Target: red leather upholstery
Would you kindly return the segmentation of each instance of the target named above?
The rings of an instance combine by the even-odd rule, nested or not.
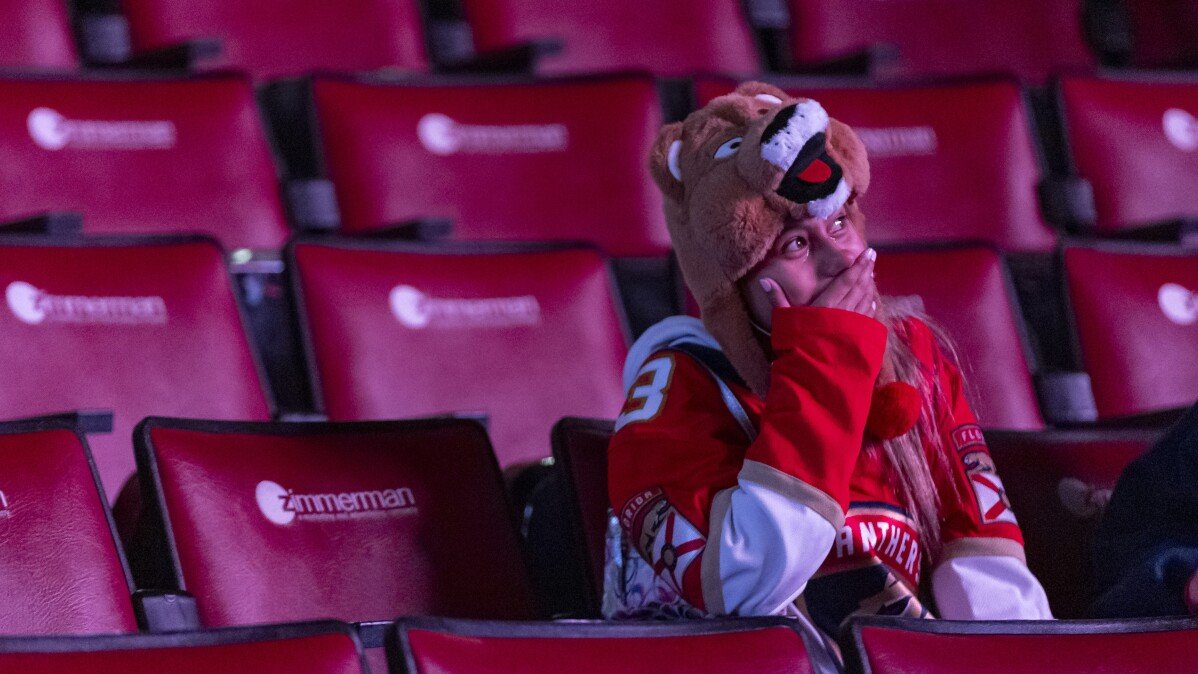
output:
[[[1090,376],[1099,418],[1103,419],[1190,406],[1198,396],[1198,359],[1194,359],[1198,330],[1198,252],[1187,253],[1165,247],[1068,247],[1064,251],[1064,266],[1083,366]]]
[[[817,99],[832,116],[854,127],[870,154],[871,187],[862,201],[870,241],[884,244],[963,240],[984,241],[1004,249],[1048,251],[1056,241],[1037,208],[1036,188],[1040,173],[1025,102],[1015,82],[1001,80],[948,85],[875,88],[828,88],[827,82],[779,81],[790,94]],[[731,91],[736,84],[730,80],[707,78],[696,83],[699,103]]]
[[[991,431],[986,433],[986,438],[1023,532],[1028,566],[1046,589],[1055,618],[1081,618],[1087,616],[1092,597],[1092,546],[1095,529],[1116,482],[1127,464],[1141,455],[1160,434],[1152,431],[1063,431],[1056,430],[1036,432]]]
[[[151,419],[137,431],[142,480],[154,480],[157,512],[165,512],[179,587],[195,595],[203,625],[218,626],[327,617],[356,621],[392,619],[397,615],[434,613],[461,617],[526,618],[533,614],[515,527],[486,433],[476,422],[452,419],[358,424],[244,424]]]
[[[529,84],[462,85],[389,85],[318,78],[312,87],[327,172],[335,185],[344,231],[359,232],[414,218],[452,217],[455,236],[464,239],[570,240],[592,242],[617,255],[664,255],[669,246],[659,194],[643,165],[662,120],[654,80],[642,75]]]
[[[564,43],[562,53],[540,60],[538,70],[547,73],[638,70],[679,77],[697,71],[758,72],[762,67],[740,4],[735,0],[657,0],[651,3],[622,0],[562,3],[551,0],[463,0],[462,4],[478,49],[489,50],[532,40],[556,39]]]
[[[979,247],[881,252],[876,263],[876,279],[880,292],[901,302],[921,306],[949,335],[955,343],[967,383],[973,389],[971,399],[980,423],[987,428],[1038,429],[1045,425],[1037,404],[1017,310],[1014,306],[1001,258],[991,249]]]
[[[121,0],[135,49],[159,48],[198,38],[218,38],[222,45],[221,57],[199,64],[208,68],[237,68],[261,78],[295,75],[314,70],[372,70],[390,67],[412,70],[424,70],[426,62],[419,9],[416,0],[354,0],[347,2],[326,2],[319,0],[256,0],[250,3],[239,0],[199,0],[182,4],[168,0]]]
[[[1082,38],[1081,7],[1078,0],[975,0],[965,3],[948,0],[903,0],[896,2],[860,2],[856,0],[790,0],[792,49],[799,61],[818,61],[853,53],[873,44],[891,44],[898,48],[898,57],[894,62],[882,63],[874,74],[877,78],[890,79],[985,73],[1011,73],[1039,84],[1058,70],[1092,69],[1097,63]]]
[[[398,649],[391,651],[393,670],[416,674],[448,674],[511,671],[533,674],[568,671],[580,674],[597,674],[616,671],[632,674],[687,674],[752,672],[756,674],[812,673],[803,640],[791,625],[776,619],[743,619],[739,621],[686,621],[631,624],[576,621],[565,623],[476,623],[469,621],[400,621]],[[394,666],[403,662],[404,670]]]
[[[34,426],[12,423],[0,425],[0,546],[5,552],[0,559],[0,634],[64,634],[130,632],[137,629],[130,600],[130,583],[114,537],[84,442],[73,431],[48,425]],[[0,669],[15,671],[0,661]]]
[[[1198,195],[1193,188],[1198,178],[1198,80],[1154,81],[1126,81],[1092,78],[1065,78],[1058,87],[1070,150],[1077,173],[1093,185],[1097,219],[1094,227],[1101,232],[1128,229],[1185,216],[1198,216]]]
[[[573,500],[572,524],[580,536],[577,542],[581,544],[590,581],[590,588],[597,607],[604,583],[605,540],[609,506],[607,486],[607,447],[613,432],[612,422],[588,419],[563,419],[554,427],[553,452],[556,467],[562,472]]]
[[[854,632],[866,665],[864,672],[874,674],[969,672],[979,674],[1007,674],[1052,672],[1062,674],[1078,674],[1098,672],[1119,672],[1123,674],[1179,674],[1193,671],[1194,653],[1198,646],[1198,625],[1187,619],[1152,621],[1057,623],[1007,622],[1003,623],[928,621],[916,626],[914,619],[894,620],[894,627],[887,627],[880,621],[855,628]]]
[[[0,4],[5,20],[0,26],[0,67],[47,68],[67,69],[77,67],[77,55],[71,31],[66,3],[59,0],[11,0]]]
[[[132,427],[145,416],[156,414],[194,414],[212,418],[269,419],[270,413],[220,249],[209,240],[140,240],[83,243],[9,240],[0,245],[0,288],[4,289],[6,302],[0,309],[0,371],[4,372],[4,386],[0,387],[0,416],[21,417],[78,409],[112,409],[115,413],[113,433],[89,438],[106,493],[114,497],[135,466],[130,444]]]
[[[401,245],[386,247],[345,242],[337,244],[299,243],[291,249],[317,388],[324,412],[333,420],[396,418],[460,411],[480,411],[490,414],[490,430],[501,466],[541,459],[549,454],[550,427],[561,416],[608,415],[619,409],[623,395],[619,378],[626,347],[611,295],[609,276],[603,258],[589,249],[527,250],[474,254]]]
[[[326,622],[162,634],[145,634],[121,636],[35,638],[0,638],[0,671],[34,674],[56,674],[62,672],[89,672],[95,674],[156,674],[162,672],[197,674],[212,672],[252,672],[264,674],[363,674],[366,670],[361,658],[361,648],[348,625]]]
[[[0,176],[0,218],[15,218],[48,211],[83,211],[85,233],[199,232],[217,237],[228,248],[279,248],[288,236],[274,168],[249,83],[237,76],[193,80],[110,80],[0,79],[0,153],[5,157]]]
[[[1130,22],[1132,43],[1131,62],[1137,68],[1193,67],[1198,61],[1198,6],[1190,0],[1124,0],[1120,5],[1126,9]]]

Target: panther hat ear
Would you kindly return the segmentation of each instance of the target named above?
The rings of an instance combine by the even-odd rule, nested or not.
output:
[[[680,203],[683,198],[684,192],[679,161],[681,148],[682,122],[677,122],[665,126],[661,129],[650,152],[649,161],[650,172],[665,197],[673,202]]]

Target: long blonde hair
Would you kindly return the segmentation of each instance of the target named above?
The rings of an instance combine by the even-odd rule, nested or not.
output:
[[[881,449],[898,479],[897,492],[905,508],[915,521],[926,558],[937,559],[940,547],[940,495],[933,472],[948,478],[953,490],[957,488],[939,427],[938,410],[951,410],[947,396],[941,385],[940,373],[921,361],[912,351],[910,329],[912,318],[927,326],[944,356],[955,366],[959,367],[959,361],[953,341],[942,328],[921,310],[890,298],[881,298],[878,318],[887,326],[888,338],[883,367],[883,379],[902,381],[918,389],[923,402],[921,413],[915,426],[907,433],[881,443]]]

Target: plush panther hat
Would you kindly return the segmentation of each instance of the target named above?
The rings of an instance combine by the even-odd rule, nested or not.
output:
[[[684,278],[700,307],[702,320],[746,383],[761,396],[769,386],[769,361],[752,330],[748,308],[737,286],[739,281],[764,259],[788,218],[829,217],[845,205],[851,224],[863,233],[864,220],[856,201],[868,189],[870,174],[865,148],[851,128],[831,118],[816,100],[792,98],[775,86],[753,82],[740,85],[732,94],[716,98],[682,122],[663,126],[651,152],[650,169],[665,198],[667,224]]]

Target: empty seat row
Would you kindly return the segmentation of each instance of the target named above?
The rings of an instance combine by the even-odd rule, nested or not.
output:
[[[220,671],[289,674],[341,674],[391,671],[400,674],[474,674],[482,672],[517,671],[533,674],[562,671],[647,673],[768,672],[799,674],[814,671],[811,648],[791,621],[775,617],[631,624],[578,621],[559,623],[501,623],[460,620],[404,619],[387,626],[387,658],[365,662],[359,640],[347,625],[330,621],[269,625],[170,634],[85,637],[0,638],[0,669],[35,673],[80,670],[101,672]],[[855,623],[841,645],[852,674],[882,674],[917,671],[1041,672],[1047,665],[1055,672],[1078,674],[1115,666],[1120,672],[1173,674],[1188,671],[1198,632],[1193,618],[1113,622],[980,623],[883,618]]]
[[[275,327],[278,332],[300,331],[305,376],[316,396],[313,411],[339,422],[468,412],[488,416],[500,463],[506,469],[534,463],[548,454],[546,439],[553,420],[566,416],[608,416],[621,406],[620,375],[628,334],[605,257],[593,248],[504,244],[437,244],[328,238],[297,241],[286,250],[299,322]],[[148,416],[185,416],[265,422],[278,414],[258,352],[247,335],[245,315],[218,246],[209,239],[148,238],[68,239],[34,237],[0,239],[0,282],[7,304],[0,312],[0,337],[7,346],[0,359],[6,378],[0,389],[0,416],[14,418],[83,408],[113,411],[113,433],[92,439],[105,491],[115,495],[135,465],[128,441],[136,421]],[[1062,253],[1064,293],[1056,292],[1072,309],[1059,319],[1074,324],[1063,336],[1075,340],[1089,383],[1079,389],[1084,413],[1064,420],[1113,420],[1188,406],[1198,395],[1198,366],[1193,356],[1198,257],[1192,252],[1143,244],[1066,247]],[[987,428],[1039,429],[1057,413],[1043,380],[1054,372],[1040,363],[1002,257],[989,247],[966,246],[940,249],[882,250],[877,271],[880,290],[940,322],[955,338],[963,365],[976,392],[975,407]]]
[[[41,0],[4,8],[20,20],[7,29],[14,39],[5,56],[9,65],[65,67],[77,63],[67,5],[76,11],[85,60],[91,64],[160,62],[164,54],[187,53],[186,46],[208,41],[216,47],[194,51],[198,55],[220,50],[198,65],[242,68],[260,77],[320,70],[402,69],[412,71],[461,66],[464,61],[483,68],[536,66],[543,73],[638,69],[669,75],[721,69],[749,74],[766,67],[777,70],[852,68],[884,78],[970,73],[1011,72],[1035,81],[1056,70],[1094,68],[1098,62],[1156,67],[1193,66],[1195,55],[1184,38],[1193,36],[1198,17],[1179,3],[1131,2],[1123,13],[1080,0],[1001,2],[990,0],[961,6],[939,0],[906,1],[901,7],[830,0],[659,2],[649,7],[627,1],[565,7],[539,0],[360,0],[348,5],[274,0],[249,6],[232,0],[207,0],[184,9],[170,0],[123,0],[108,2]]]
[[[230,250],[277,251],[293,226],[365,234],[433,218],[451,220],[455,239],[588,241],[621,258],[663,258],[670,248],[658,194],[642,164],[662,120],[682,111],[664,111],[659,80],[632,75],[515,83],[466,83],[448,80],[391,80],[326,76],[274,85],[267,97],[274,141],[265,129],[250,84],[237,76],[215,75],[192,79],[0,78],[0,147],[8,161],[0,177],[0,218],[23,218],[54,211],[83,212],[87,233],[199,232],[215,236]],[[778,81],[790,92],[819,99],[832,114],[856,128],[870,152],[875,178],[865,204],[876,243],[976,240],[1014,251],[1048,251],[1057,239],[1053,228],[1113,235],[1198,217],[1198,202],[1189,186],[1197,177],[1191,155],[1198,150],[1198,82],[1181,78],[1158,82],[1068,77],[1056,88],[1066,154],[1052,152],[1037,138],[1060,135],[1058,128],[1036,133],[1026,96],[1014,82],[1005,80],[907,87],[849,86],[814,80]],[[698,105],[734,88],[734,80],[703,77],[694,86]]]
[[[612,422],[565,418],[554,428],[554,471],[565,486],[563,502],[535,501],[532,521],[549,506],[566,528],[555,533],[570,544],[554,561],[557,572],[574,573],[579,604],[542,606],[524,567],[518,533],[486,432],[476,420],[450,418],[354,423],[252,423],[150,418],[135,430],[142,498],[136,520],[121,515],[124,545],[119,544],[90,462],[86,441],[69,422],[52,418],[0,424],[0,462],[4,467],[0,513],[12,551],[3,557],[0,579],[7,593],[0,634],[129,633],[137,628],[123,549],[127,548],[138,586],[194,601],[195,615],[177,617],[172,629],[229,626],[330,617],[359,623],[371,660],[381,656],[378,624],[399,615],[426,615],[495,620],[527,619],[565,608],[580,616],[597,614],[607,525],[606,450]],[[1089,431],[989,432],[986,436],[1025,534],[1029,564],[1042,580],[1058,617],[1083,617],[1091,600],[1088,562],[1094,527],[1120,471],[1154,441],[1159,431]],[[143,592],[137,596],[137,616],[143,629],[158,629]]]

